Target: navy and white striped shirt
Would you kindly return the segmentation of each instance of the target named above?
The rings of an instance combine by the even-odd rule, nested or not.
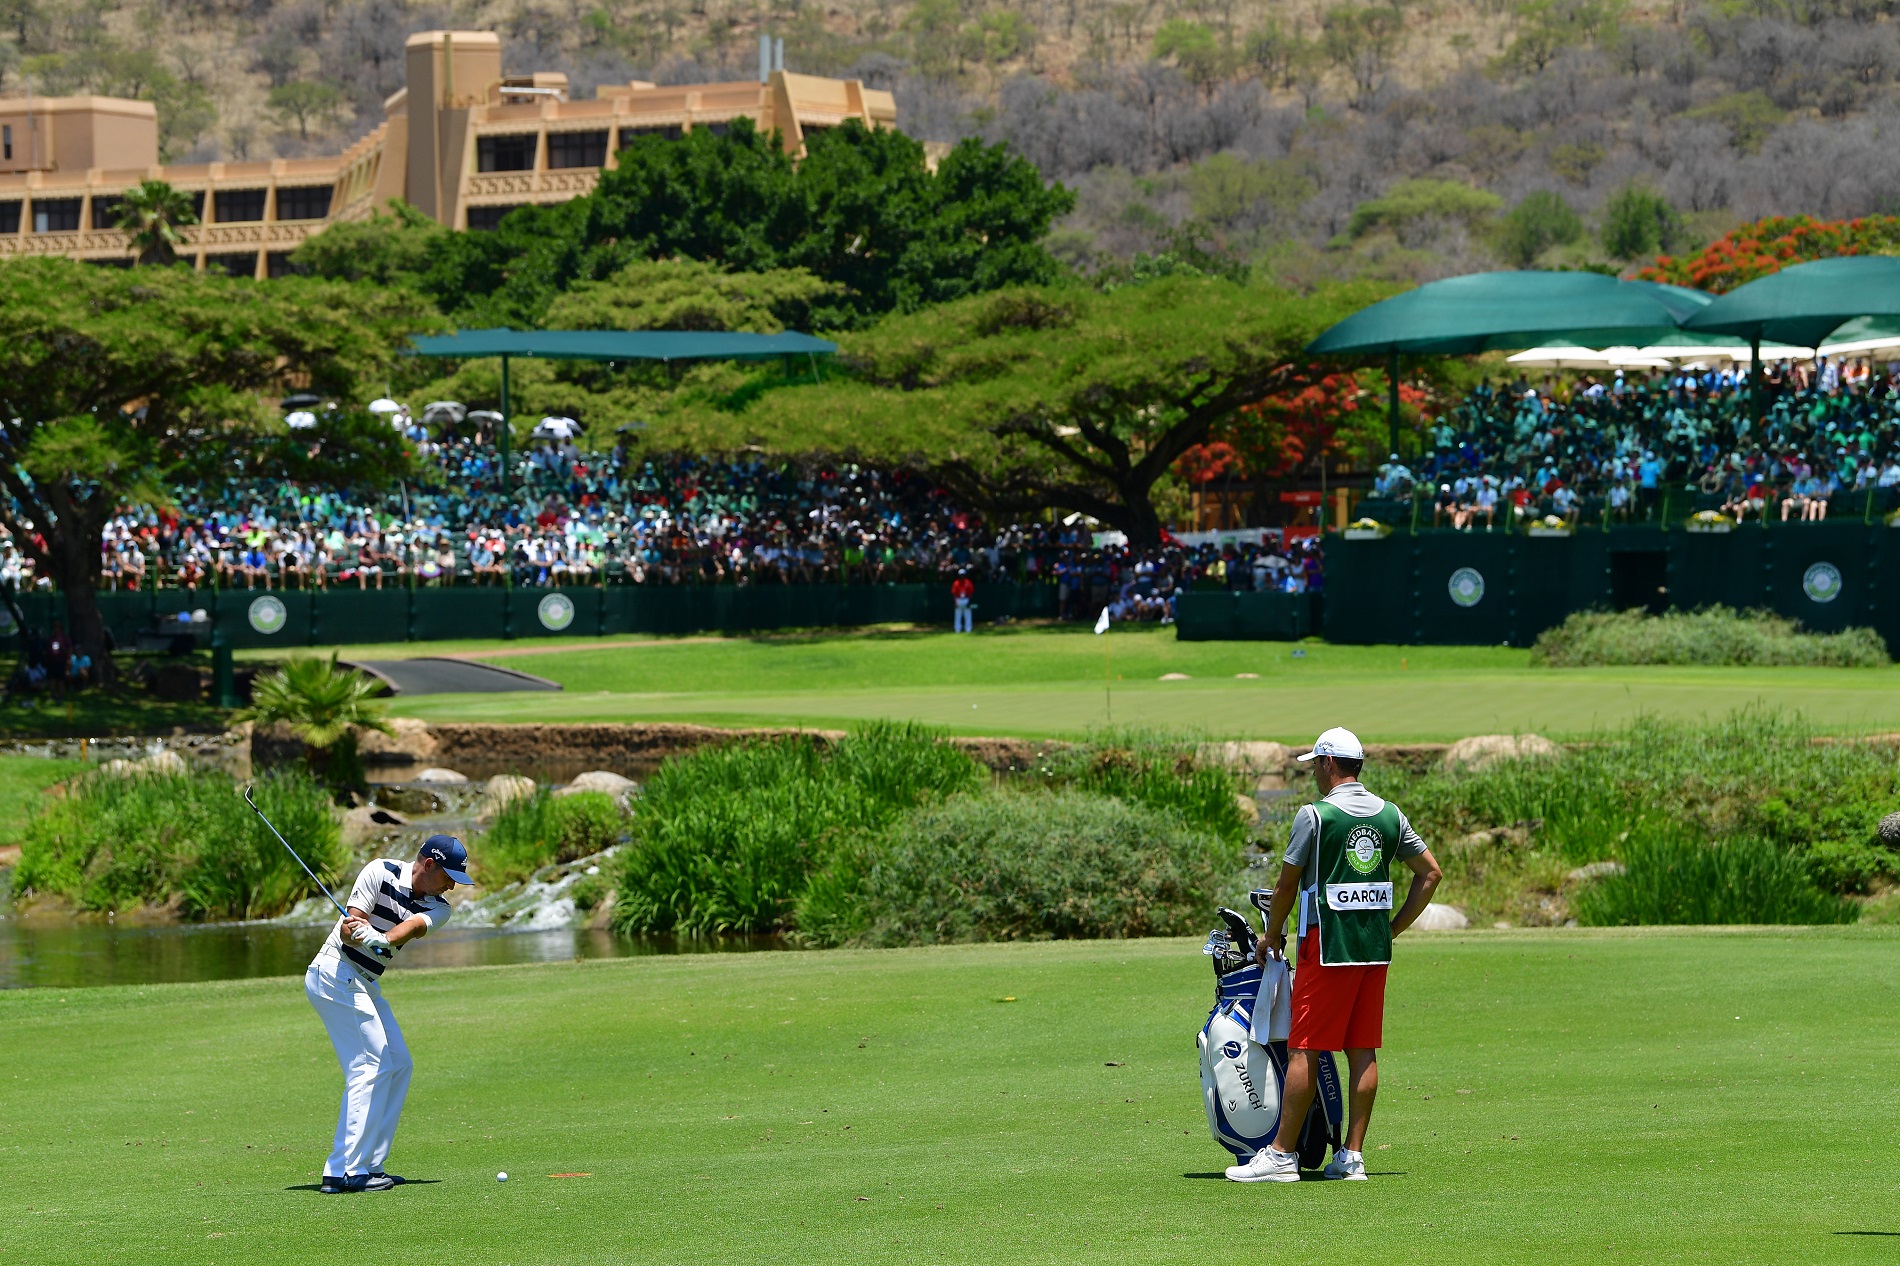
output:
[[[443,896],[415,894],[411,889],[413,864],[380,858],[367,864],[360,872],[345,906],[368,912],[370,925],[385,934],[404,920],[419,915],[425,918],[432,932],[447,924],[452,910]],[[318,955],[337,955],[372,978],[380,977],[389,961],[342,939],[342,918],[337,919]]]

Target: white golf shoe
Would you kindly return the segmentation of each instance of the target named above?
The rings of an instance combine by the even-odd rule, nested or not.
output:
[[[1300,1177],[1297,1154],[1282,1153],[1270,1146],[1258,1151],[1249,1162],[1226,1168],[1225,1175],[1229,1180],[1245,1183],[1266,1182],[1299,1182]]]
[[[1360,1152],[1341,1149],[1335,1151],[1323,1171],[1323,1177],[1330,1180],[1365,1181],[1367,1177],[1363,1157]]]

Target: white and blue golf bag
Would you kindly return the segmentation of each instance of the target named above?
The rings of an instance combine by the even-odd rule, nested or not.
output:
[[[1284,961],[1270,961],[1264,966],[1253,964],[1253,934],[1244,916],[1224,908],[1221,913],[1228,926],[1213,933],[1204,952],[1213,958],[1217,979],[1216,1002],[1198,1038],[1203,1101],[1214,1140],[1244,1162],[1267,1145],[1277,1133],[1287,1060],[1291,973]],[[1342,1089],[1330,1051],[1319,1059],[1319,1087],[1298,1141],[1302,1168],[1317,1168],[1325,1162],[1327,1147],[1338,1148],[1344,1113]]]

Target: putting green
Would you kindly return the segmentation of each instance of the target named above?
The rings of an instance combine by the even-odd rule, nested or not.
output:
[[[1900,1015],[1900,936],[1851,928],[1825,931],[1419,935],[1400,941],[1366,1183],[1243,1188],[1217,1178],[1225,1157],[1206,1136],[1191,1040],[1208,1007],[1212,981],[1195,942],[1178,940],[672,958],[397,974],[387,987],[419,1064],[391,1167],[419,1183],[384,1194],[324,1198],[313,1191],[334,1117],[339,1073],[296,979],[142,988],[27,991],[0,996],[1,1260],[42,1263],[444,1263],[1158,1262],[1191,1264],[1283,1255],[1365,1262],[1886,1261],[1893,1242],[1890,1039]]]
[[[1900,728],[1900,669],[1621,668],[1556,670],[1530,667],[1527,652],[1508,648],[1341,646],[1318,643],[1180,643],[1170,630],[1130,629],[1099,637],[1065,628],[976,634],[898,633],[734,639],[651,640],[616,646],[540,649],[529,643],[438,648],[548,677],[565,685],[564,693],[421,696],[396,700],[396,714],[441,721],[544,722],[676,721],[838,727],[878,718],[922,721],[964,734],[1073,735],[1111,722],[1202,732],[1214,736],[1302,742],[1331,725],[1347,724],[1374,742],[1443,741],[1479,733],[1526,731],[1577,736],[1647,714],[1690,720],[1718,717],[1751,704],[1799,711],[1820,729],[1843,734]]]

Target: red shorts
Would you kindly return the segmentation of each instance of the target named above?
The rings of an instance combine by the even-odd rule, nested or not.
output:
[[[1302,1050],[1337,1051],[1382,1047],[1382,1021],[1388,965],[1325,966],[1321,963],[1317,929],[1310,929],[1300,944],[1292,994],[1289,1048]]]

